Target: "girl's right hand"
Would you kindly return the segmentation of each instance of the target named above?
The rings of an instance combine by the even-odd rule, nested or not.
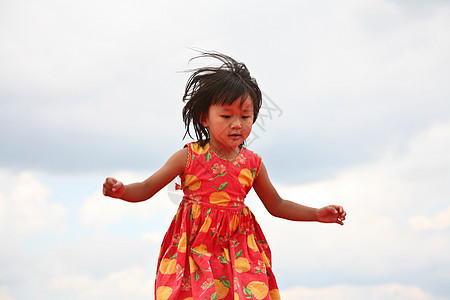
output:
[[[108,177],[103,184],[103,194],[110,197],[115,198],[119,198],[123,195],[125,190],[124,187],[123,183],[113,178],[109,177]]]

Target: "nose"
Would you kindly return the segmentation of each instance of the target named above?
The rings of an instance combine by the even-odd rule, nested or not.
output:
[[[242,127],[242,123],[240,119],[241,118],[234,118],[231,124],[231,128],[234,129],[241,129]]]

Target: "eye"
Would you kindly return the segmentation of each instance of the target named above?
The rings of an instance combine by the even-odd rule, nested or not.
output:
[[[228,115],[221,115],[221,117],[227,119],[231,117]]]
[[[247,119],[252,117],[251,116],[242,116],[243,119]]]

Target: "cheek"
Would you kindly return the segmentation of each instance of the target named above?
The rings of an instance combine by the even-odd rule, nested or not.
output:
[[[253,122],[254,121],[247,121],[245,122],[243,127],[248,131],[251,131],[252,130]]]

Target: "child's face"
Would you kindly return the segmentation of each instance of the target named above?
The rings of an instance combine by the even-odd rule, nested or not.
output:
[[[251,132],[254,114],[253,113],[253,103],[250,97],[249,97],[241,104],[241,99],[239,98],[230,105],[214,105],[210,106],[206,117],[202,124],[209,129],[211,141],[217,149],[219,146],[222,150],[233,149],[237,147],[245,141]]]

